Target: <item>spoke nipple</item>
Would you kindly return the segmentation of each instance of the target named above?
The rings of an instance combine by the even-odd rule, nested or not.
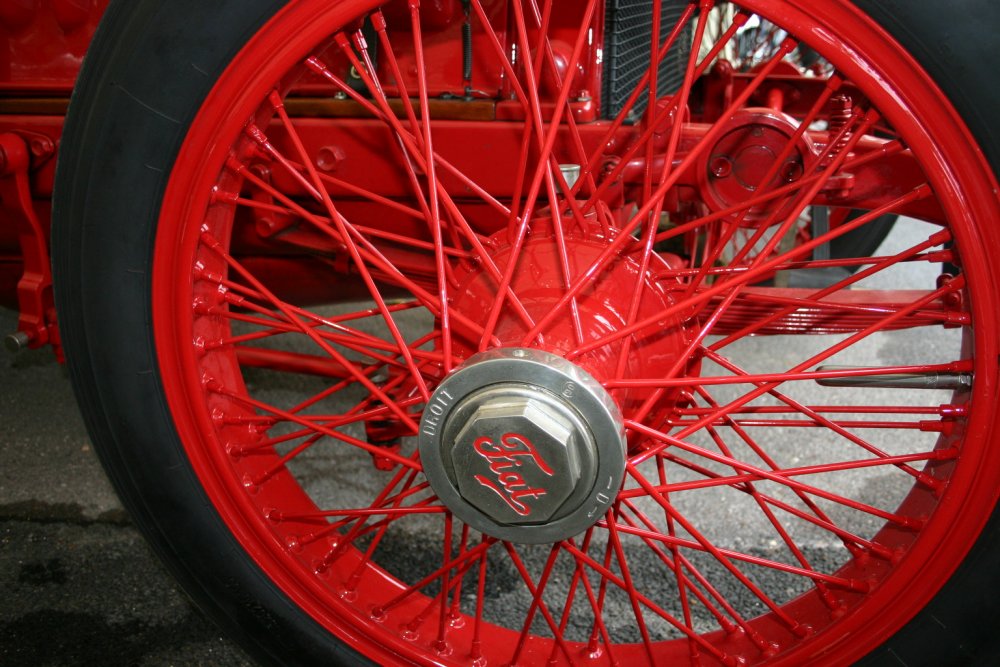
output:
[[[242,478],[242,484],[245,490],[251,494],[255,494],[259,492],[259,487],[254,479],[248,474]]]
[[[246,170],[246,165],[241,162],[233,156],[229,156],[226,161],[227,168],[237,174],[243,174]]]
[[[211,201],[213,203],[233,204],[238,201],[239,195],[231,192],[220,190],[217,185],[212,188]]]
[[[351,50],[350,42],[346,35],[342,32],[338,32],[334,37],[335,41],[339,47],[343,50]],[[309,60],[315,60],[319,61],[314,57]],[[327,70],[325,66],[323,66],[323,70]]]
[[[242,306],[246,301],[245,297],[235,294],[228,290],[226,290],[224,294],[224,299],[231,304],[238,306]]]
[[[301,553],[303,549],[303,545],[302,544],[297,536],[292,535],[287,537],[285,542],[286,548],[290,551],[294,553]]]
[[[225,450],[228,455],[234,458],[242,458],[245,452],[242,446],[232,442],[230,442],[225,445]],[[215,420],[218,421],[223,421],[221,420]]]
[[[203,297],[197,297],[193,300],[192,307],[194,314],[206,316],[213,314],[214,307]]]
[[[804,637],[811,636],[815,632],[813,627],[809,624],[797,623],[792,627],[792,631],[796,636],[800,637]]]
[[[270,508],[266,509],[264,513],[266,518],[270,521],[274,523],[279,523],[283,521],[283,515],[278,509]]]
[[[316,72],[322,74],[327,71],[326,65],[315,56],[310,56],[305,62],[307,66],[314,70]]]
[[[939,408],[940,416],[947,418],[957,418],[964,417],[967,413],[967,407],[964,405],[942,404]]]
[[[926,473],[922,473],[917,477],[917,481],[935,492],[939,492],[943,488],[945,484],[944,480],[938,479]]]
[[[780,652],[781,646],[778,642],[770,641],[765,641],[761,647],[761,654],[765,657],[772,657],[776,655]]]
[[[314,561],[313,569],[315,573],[320,575],[326,572],[328,568],[328,565],[324,560]]]
[[[370,612],[370,618],[377,622],[383,622],[386,616],[385,611],[382,607],[374,607]]]
[[[254,123],[249,123],[245,129],[245,133],[269,155],[273,153],[274,151],[265,133]]]
[[[203,227],[201,237],[202,243],[214,250],[217,250],[221,248],[221,244],[207,229]]]

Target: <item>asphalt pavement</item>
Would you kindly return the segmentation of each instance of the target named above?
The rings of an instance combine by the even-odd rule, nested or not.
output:
[[[65,371],[48,348],[0,357],[0,589],[0,663],[6,667],[141,667],[192,666],[235,667],[250,664],[249,659],[188,601],[159,563],[128,518],[102,470],[88,438]],[[16,313],[0,309],[0,333],[14,330]]]

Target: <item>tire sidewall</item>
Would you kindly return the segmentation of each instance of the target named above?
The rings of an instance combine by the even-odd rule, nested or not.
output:
[[[151,326],[151,265],[159,208],[175,160],[199,107],[240,48],[286,4],[283,0],[174,0],[121,0],[110,5],[79,76],[62,141],[54,196],[52,249],[56,300],[71,379],[91,437],[111,480],[135,523],[195,603],[259,661],[274,664],[366,663],[291,603],[255,565],[218,515],[187,460],[164,399]]]

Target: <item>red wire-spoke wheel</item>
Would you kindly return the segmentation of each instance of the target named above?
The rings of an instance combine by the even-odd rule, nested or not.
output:
[[[654,4],[636,91],[614,105],[591,96],[594,36],[612,24],[602,2],[469,2],[465,12],[402,3],[299,1],[166,14],[149,2],[115,10],[85,74],[67,133],[85,151],[114,136],[127,147],[69,176],[76,154],[61,169],[67,212],[89,192],[88,211],[57,227],[56,260],[64,277],[60,305],[78,391],[108,468],[139,522],[198,599],[260,657],[281,662],[365,658],[392,664],[846,664],[874,651],[904,651],[909,640],[896,632],[930,603],[963,607],[945,585],[969,554],[999,547],[976,542],[995,507],[1000,471],[996,432],[998,277],[989,259],[1000,246],[996,181],[971,133],[933,80],[885,30],[849,3],[778,0]],[[179,24],[196,26],[184,76],[169,77],[174,61],[142,71],[123,30],[170,39]],[[891,214],[910,216],[874,255],[829,256],[829,244]],[[440,68],[460,57],[463,33],[476,63],[470,86],[453,92]],[[93,195],[114,181],[126,196]]]

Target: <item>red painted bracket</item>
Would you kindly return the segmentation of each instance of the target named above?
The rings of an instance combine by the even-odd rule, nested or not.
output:
[[[8,132],[0,135],[0,207],[6,220],[12,220],[17,227],[23,262],[23,272],[17,288],[19,318],[17,330],[6,338],[7,347],[15,351],[26,347],[37,348],[47,344],[53,344],[57,357],[62,358],[55,318],[50,261],[47,236],[34,207],[29,177],[32,153],[27,141],[19,134]]]

